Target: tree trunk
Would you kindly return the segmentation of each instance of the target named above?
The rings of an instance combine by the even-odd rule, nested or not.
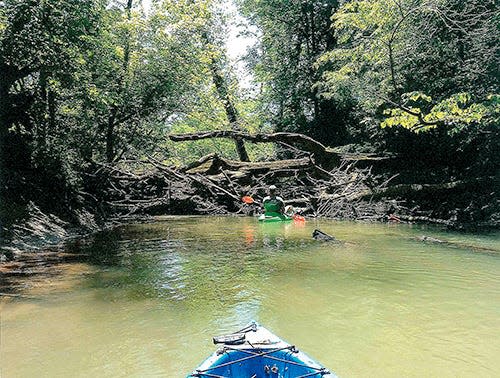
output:
[[[106,145],[106,161],[109,163],[113,162],[116,156],[116,147],[115,128],[117,123],[117,115],[119,109],[117,105],[113,105],[110,111],[110,113],[106,127],[105,141]],[[126,39],[124,45],[124,55],[122,69],[122,73],[119,84],[119,94],[123,94],[125,90],[126,78],[130,60],[130,34],[127,28]],[[125,11],[128,22],[131,20],[131,11],[133,4],[133,0],[127,0]]]
[[[212,73],[213,81],[217,91],[219,98],[223,104],[227,118],[231,127],[234,132],[240,132],[239,123],[239,115],[229,95],[228,84],[220,71],[218,67],[218,63],[213,57],[210,62],[210,69]],[[241,161],[250,161],[244,142],[239,136],[234,136],[236,150]],[[207,33],[203,33],[203,37],[206,43],[210,45],[210,38]]]
[[[113,162],[115,155],[114,131],[116,114],[117,114],[117,109],[115,105],[111,110],[111,113],[108,119],[108,122],[106,130],[106,161],[109,163]]]
[[[223,103],[227,118],[231,126],[232,130],[236,132],[240,131],[238,124],[238,115],[237,110],[231,100],[227,89],[227,85],[223,77],[217,68],[216,62],[212,60],[211,67],[213,78],[214,83],[221,101]],[[241,161],[250,161],[250,160],[245,147],[244,142],[241,138],[235,137],[235,144],[238,155]]]

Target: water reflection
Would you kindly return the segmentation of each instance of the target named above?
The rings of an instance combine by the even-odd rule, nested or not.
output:
[[[86,268],[71,276],[61,270],[59,277],[51,276],[30,295],[46,294],[40,300],[9,302],[2,307],[2,346],[0,350],[2,377],[73,376],[76,370],[82,376],[115,377],[117,371],[134,376],[184,376],[211,351],[210,336],[231,331],[253,319],[261,322],[343,376],[361,377],[384,376],[491,376],[500,369],[500,302],[495,299],[500,291],[500,254],[478,253],[473,249],[421,243],[417,238],[423,230],[400,225],[394,226],[309,221],[304,224],[260,224],[253,218],[178,218],[150,224],[132,225],[101,234],[70,249],[88,256]],[[471,238],[425,229],[436,238],[454,238],[465,243],[498,248],[500,243],[498,235]],[[319,228],[345,242],[341,244],[317,242],[310,237],[313,228]],[[72,285],[56,284],[68,280]]]

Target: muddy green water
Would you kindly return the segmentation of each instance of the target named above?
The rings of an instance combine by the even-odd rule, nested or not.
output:
[[[235,330],[252,320],[256,320],[343,377],[492,377],[500,375],[500,233],[479,236],[456,234],[418,226],[345,223],[327,221],[309,221],[304,224],[260,224],[253,218],[185,218],[165,218],[152,224],[127,226],[101,235],[85,245],[68,246],[68,251],[90,255],[82,262],[58,265],[50,274],[27,279],[23,298],[3,299],[0,322],[0,374],[2,378],[38,377],[183,377],[213,351],[211,336]],[[311,240],[313,228],[319,228],[345,242],[333,244]],[[426,243],[416,239],[424,234],[457,244]]]

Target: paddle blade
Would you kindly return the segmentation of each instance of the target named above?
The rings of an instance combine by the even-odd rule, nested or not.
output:
[[[294,221],[305,222],[305,218],[303,216],[296,214],[294,214],[292,218],[293,218]]]
[[[243,202],[247,204],[251,204],[254,203],[254,199],[252,197],[248,196],[243,196],[242,199]]]

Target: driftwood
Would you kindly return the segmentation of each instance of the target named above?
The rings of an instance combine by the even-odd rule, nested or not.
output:
[[[272,170],[287,169],[304,169],[312,166],[313,162],[311,158],[293,159],[280,160],[276,161],[250,162],[236,161],[222,158],[215,154],[209,154],[192,163],[185,166],[180,169],[183,172],[195,173],[214,174],[222,170],[227,171],[254,172],[267,172]]]
[[[119,217],[126,217],[142,214],[255,214],[262,211],[260,201],[266,194],[269,185],[275,184],[287,205],[292,205],[298,213],[310,217],[322,217],[353,220],[401,222],[431,222],[452,228],[457,221],[452,217],[443,216],[436,210],[420,210],[417,204],[409,204],[406,199],[409,191],[416,193],[431,193],[436,190],[454,190],[463,186],[463,181],[449,184],[411,186],[405,185],[388,186],[396,176],[383,178],[374,174],[366,159],[360,162],[351,156],[341,159],[343,155],[304,135],[291,133],[258,134],[252,135],[235,131],[213,131],[169,136],[171,140],[179,142],[209,138],[241,138],[255,143],[270,142],[288,145],[287,155],[296,157],[284,160],[252,162],[230,160],[213,153],[179,167],[171,166],[152,156],[148,156],[146,160],[132,157],[123,165],[97,165],[96,170],[88,174],[94,179],[87,182],[105,190],[94,190],[90,187],[84,188],[85,198],[93,202],[107,214],[112,213]],[[242,196],[250,196],[255,199],[251,205],[242,201]]]
[[[131,172],[123,167],[100,165],[92,175],[100,178],[98,182],[108,189],[104,198],[98,198],[97,194],[90,194],[85,198],[92,199],[98,206],[103,206],[106,213],[112,213],[119,217],[128,217],[135,214],[253,214],[261,212],[260,199],[267,195],[267,188],[272,184],[277,185],[287,205],[291,205],[300,213],[309,217],[326,217],[344,219],[385,220],[389,207],[386,202],[378,203],[361,198],[373,189],[382,189],[373,184],[373,176],[369,169],[357,169],[353,164],[345,162],[332,169],[328,170],[316,163],[312,157],[262,162],[243,162],[224,159],[215,154],[210,154],[182,167],[169,166],[152,157],[142,161],[137,159],[132,166],[142,166],[141,172]],[[250,205],[243,203],[242,198],[245,194],[252,197],[256,200]],[[91,187],[84,191],[89,192]]]
[[[281,196],[285,199],[286,205],[292,205],[298,213],[308,217],[323,217],[335,219],[413,223],[418,222],[433,223],[447,227],[457,227],[456,218],[442,216],[435,210],[420,210],[418,206],[408,204],[403,197],[389,195],[398,193],[388,188],[392,178],[382,179],[373,174],[370,168],[360,168],[350,161],[343,161],[336,167],[327,170],[311,157],[263,162],[243,162],[226,159],[214,154],[210,154],[182,167],[169,166],[151,156],[146,160],[136,159],[124,166],[99,165],[95,171],[88,174],[94,178],[95,186],[107,189],[99,191],[92,187],[84,188],[85,200],[94,203],[95,208],[105,213],[124,218],[146,214],[156,215],[163,214],[231,214],[252,215],[262,212],[260,200],[266,195],[269,184],[277,185]],[[255,199],[253,205],[242,202],[242,196],[250,196]],[[454,190],[454,185],[444,185],[443,190]],[[134,171],[129,170],[128,166],[135,166]],[[422,191],[431,190],[424,185]],[[414,187],[418,193],[420,187]]]

